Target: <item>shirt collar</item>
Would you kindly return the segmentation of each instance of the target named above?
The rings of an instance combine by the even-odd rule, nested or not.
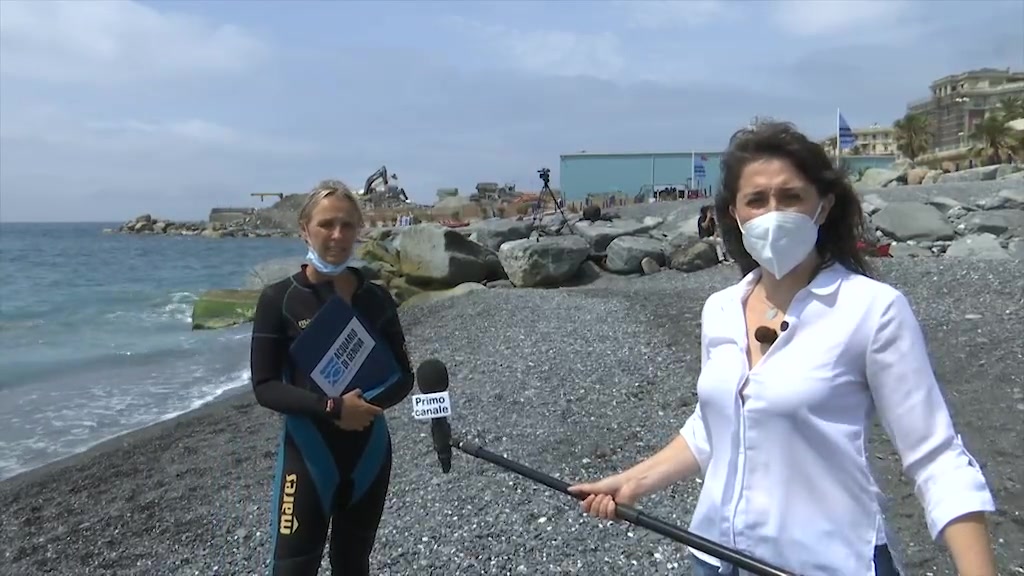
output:
[[[805,289],[818,296],[826,296],[834,292],[839,286],[846,273],[845,267],[837,263],[832,263],[823,268],[811,281]],[[755,286],[761,275],[762,270],[759,266],[746,275],[736,286],[741,298],[745,298]]]

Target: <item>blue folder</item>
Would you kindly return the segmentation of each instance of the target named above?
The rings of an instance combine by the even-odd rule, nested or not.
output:
[[[327,396],[337,397],[357,388],[361,389],[365,398],[369,400],[399,378],[401,371],[388,344],[341,298],[334,294],[324,305],[290,347],[290,354],[297,369],[308,375]]]

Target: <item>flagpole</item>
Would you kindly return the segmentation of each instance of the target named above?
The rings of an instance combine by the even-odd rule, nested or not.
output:
[[[840,140],[840,126],[841,110],[837,106],[836,125],[837,130],[836,133],[836,165],[839,166],[840,153],[841,149]]]
[[[691,150],[691,174],[690,185],[691,189],[695,189],[695,151]]]

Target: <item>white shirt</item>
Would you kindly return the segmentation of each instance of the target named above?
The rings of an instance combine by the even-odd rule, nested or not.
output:
[[[743,304],[761,274],[758,268],[737,284],[709,296],[702,311],[702,370],[697,383],[698,405],[680,431],[700,464],[705,481],[690,525],[691,531],[801,575],[874,576],[873,548],[886,542],[879,491],[871,475],[865,445],[875,411],[902,459],[905,474],[913,481],[933,539],[952,520],[965,513],[994,510],[994,502],[980,467],[963,445],[956,432],[930,364],[922,332],[904,294],[889,286],[832,264],[795,296],[785,317],[788,327],[752,370],[747,360],[747,331]],[[716,566],[721,562],[694,549],[696,556]],[[749,377],[742,404],[738,392]]]

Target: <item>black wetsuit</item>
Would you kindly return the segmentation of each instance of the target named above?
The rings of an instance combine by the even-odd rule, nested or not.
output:
[[[330,523],[330,561],[334,576],[360,576],[369,574],[369,560],[389,486],[392,454],[390,435],[383,413],[368,428],[358,432],[343,430],[336,425],[337,419],[326,412],[327,397],[309,377],[293,369],[288,348],[334,292],[331,283],[312,284],[302,271],[263,289],[255,312],[251,349],[252,384],[258,404],[286,415],[279,449],[273,501],[273,553],[271,574],[275,576],[304,576],[317,574]],[[354,268],[359,283],[350,303],[366,327],[390,346],[403,375],[375,396],[369,401],[385,410],[399,403],[410,393],[414,378],[394,300],[386,289],[369,282]]]

